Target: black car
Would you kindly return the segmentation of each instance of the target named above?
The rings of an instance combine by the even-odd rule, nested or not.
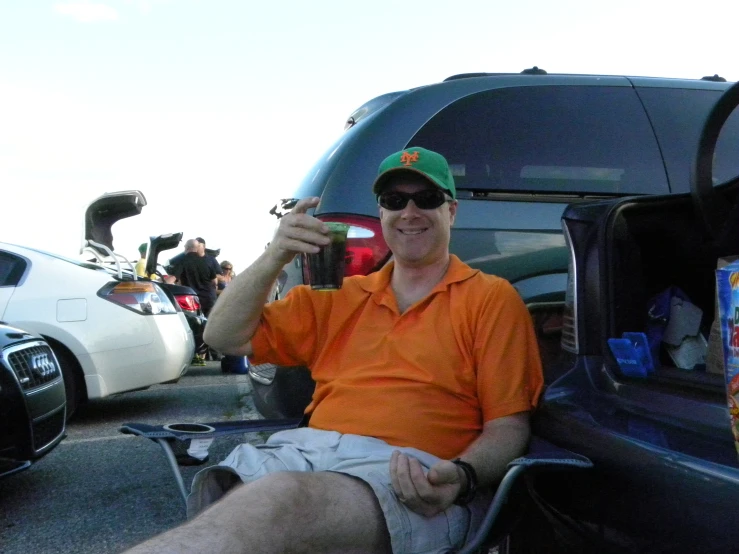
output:
[[[369,190],[380,162],[391,153],[415,145],[442,153],[448,160],[457,185],[459,208],[451,234],[451,251],[470,266],[508,279],[522,296],[534,318],[545,363],[551,363],[558,355],[567,280],[568,251],[560,220],[567,205],[601,199],[616,199],[633,195],[679,194],[689,192],[689,168],[702,125],[713,104],[730,85],[718,78],[698,79],[673,79],[621,76],[549,74],[538,68],[515,74],[457,74],[441,82],[379,96],[357,109],[347,120],[345,132],[327,151],[292,194],[293,198],[321,197],[313,214],[320,219],[350,223],[346,263],[347,275],[366,274],[380,268],[390,257],[382,236],[376,200]],[[301,415],[315,387],[307,371],[280,371],[269,365],[251,367],[257,409],[267,417],[293,417]],[[739,173],[739,121],[732,120],[725,126],[716,149],[715,175],[719,183]],[[279,296],[284,296],[294,286],[310,282],[306,264],[298,257],[285,267],[286,278]],[[272,209],[278,216],[295,202],[289,199]]]
[[[179,284],[169,283],[165,280],[166,275],[161,272],[158,258],[161,252],[176,248],[182,239],[184,233],[180,232],[150,237],[149,246],[147,251],[146,270],[148,275],[155,275],[161,280],[160,285],[174,302],[180,307],[186,318],[195,339],[196,349],[202,344],[202,337],[206,320],[201,308],[197,292],[190,287]]]
[[[0,321],[0,478],[28,468],[34,462],[46,455],[65,437],[66,403],[64,383],[58,362],[51,348],[41,337],[7,325]]]
[[[556,444],[589,457],[595,464],[593,471],[557,479],[540,475],[532,489],[544,521],[551,524],[553,540],[546,548],[582,552],[734,552],[738,545],[737,502],[739,495],[739,462],[731,431],[720,335],[715,333],[716,303],[716,270],[720,259],[739,254],[739,172],[717,178],[726,182],[716,186],[716,156],[727,126],[739,122],[739,85],[735,85],[722,96],[708,118],[693,155],[692,192],[669,196],[636,197],[571,206],[564,215],[563,224],[570,261],[561,358],[545,367],[550,382],[534,422],[534,433]],[[673,346],[667,340],[667,330],[677,313],[685,313],[687,300],[698,330]],[[648,366],[649,358],[636,352],[640,340],[634,340],[636,358],[609,346],[627,332],[645,336],[653,370],[638,372],[635,366]],[[675,297],[681,296],[668,312],[660,307],[666,294]],[[676,353],[685,344],[691,345],[692,359]],[[689,319],[681,314],[676,323],[683,327]],[[733,156],[739,160],[739,148],[734,147]]]

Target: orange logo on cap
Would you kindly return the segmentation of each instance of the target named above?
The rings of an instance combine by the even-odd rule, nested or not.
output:
[[[419,159],[419,152],[408,153],[407,151],[402,153],[400,160],[405,166],[409,166],[413,163],[417,162]]]

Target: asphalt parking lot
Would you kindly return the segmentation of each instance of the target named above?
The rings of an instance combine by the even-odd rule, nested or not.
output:
[[[119,395],[91,404],[68,424],[68,435],[59,446],[30,469],[0,481],[0,552],[5,554],[86,553],[118,553],[152,536],[185,522],[184,504],[159,446],[148,440],[121,434],[118,429],[125,422],[142,422],[154,424],[260,418],[253,406],[249,381],[246,375],[221,374],[219,363],[209,361],[206,367],[192,367],[176,385],[157,385],[146,390]],[[183,468],[183,475],[188,488],[196,471],[220,461],[237,444],[246,440],[257,443],[264,439],[259,436],[244,437],[232,436],[215,441],[211,447],[209,460],[204,466]]]

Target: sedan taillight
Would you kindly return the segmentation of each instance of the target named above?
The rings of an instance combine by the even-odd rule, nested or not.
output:
[[[182,310],[196,312],[200,310],[200,304],[198,296],[194,295],[174,295],[177,301]]]
[[[157,284],[149,281],[138,280],[110,283],[98,292],[101,297],[109,301],[127,308],[144,315],[176,314],[176,308]]]

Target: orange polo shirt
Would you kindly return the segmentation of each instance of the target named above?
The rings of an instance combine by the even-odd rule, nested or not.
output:
[[[308,409],[311,427],[376,437],[393,445],[414,447],[446,459],[454,458],[479,436],[484,422],[535,407],[543,382],[538,346],[529,314],[517,292],[506,280],[474,270],[453,255],[445,278],[424,298],[400,314],[390,283],[393,263],[368,276],[355,276],[344,279],[343,288],[337,291],[313,291],[307,286],[294,287],[284,299],[265,306],[260,326],[252,339],[252,363],[272,363],[282,366],[308,366],[317,386]]]

